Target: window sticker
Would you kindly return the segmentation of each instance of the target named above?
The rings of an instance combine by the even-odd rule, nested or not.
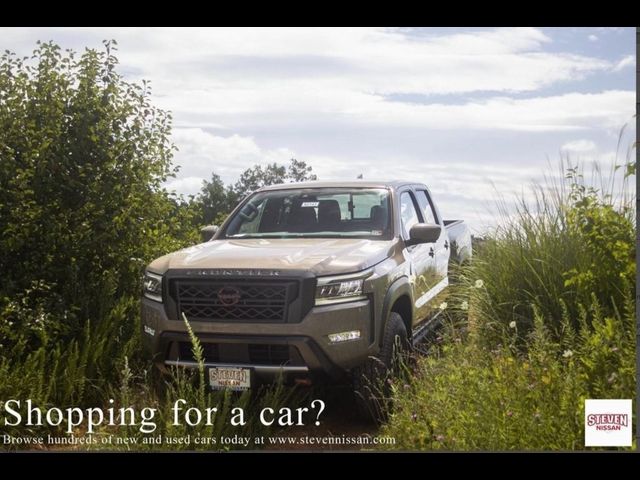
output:
[[[309,207],[317,207],[319,206],[319,202],[317,201],[309,201],[307,202],[303,202],[301,205],[302,208]]]

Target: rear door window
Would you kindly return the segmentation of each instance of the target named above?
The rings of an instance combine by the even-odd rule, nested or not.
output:
[[[419,206],[424,218],[424,222],[430,224],[437,224],[435,212],[431,203],[429,200],[427,192],[424,190],[417,190],[417,198]]]

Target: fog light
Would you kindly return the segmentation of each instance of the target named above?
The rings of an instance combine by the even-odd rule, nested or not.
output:
[[[329,334],[328,337],[331,343],[337,343],[346,341],[359,339],[361,334],[360,330],[355,330],[353,331],[349,331],[337,333]]]

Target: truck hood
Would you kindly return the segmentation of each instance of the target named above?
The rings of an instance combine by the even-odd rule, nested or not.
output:
[[[169,269],[204,269],[208,268],[306,270],[311,271],[318,275],[329,275],[354,272],[365,269],[378,263],[392,255],[395,240],[388,241],[357,239],[308,239],[239,239],[215,240],[196,245],[158,258],[149,265],[150,270],[163,274]]]

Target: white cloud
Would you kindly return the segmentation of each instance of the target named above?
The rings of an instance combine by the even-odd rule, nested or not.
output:
[[[207,132],[199,128],[179,128],[174,130],[172,139],[178,148],[175,158],[175,163],[182,166],[179,176],[180,183],[174,183],[181,193],[187,193],[187,188],[191,188],[196,185],[196,178],[200,179],[197,185],[198,190],[203,179],[209,179],[213,171],[228,182],[236,179],[242,171],[256,164],[276,163],[286,163],[296,155],[290,150],[285,148],[271,149],[264,149],[258,146],[253,137],[246,137],[235,134],[227,137],[219,136]],[[192,189],[189,193],[195,193]]]
[[[545,52],[543,48],[552,41],[541,30],[533,28],[505,28],[458,33],[454,30],[436,34],[412,35],[397,29],[362,28],[112,28],[59,28],[42,30],[6,29],[0,33],[0,40],[10,39],[9,43],[27,46],[28,37],[52,37],[72,47],[81,37],[99,47],[101,38],[118,38],[122,66],[130,65],[138,69],[138,75],[153,79],[157,94],[165,95],[175,89],[179,91],[202,91],[233,88],[241,89],[296,87],[300,80],[324,80],[336,90],[388,93],[443,94],[482,91],[512,92],[517,91],[532,91],[548,85],[577,78],[612,67],[609,62],[598,58],[567,53]]]
[[[592,42],[597,42],[599,39],[597,35],[591,34],[588,36],[588,40]]]
[[[614,72],[620,71],[628,67],[634,67],[636,63],[636,60],[634,55],[628,55],[624,57],[618,62],[615,65],[612,69]]]
[[[168,181],[165,187],[168,191],[172,191],[180,195],[194,195],[198,193],[202,187],[204,178],[200,177],[189,176],[189,177],[178,178]]]
[[[442,31],[365,28],[65,28],[50,29],[0,29],[0,43],[23,45],[31,38],[54,38],[65,46],[74,46],[76,42],[99,44],[101,38],[118,38],[121,66],[130,79],[147,78],[152,80],[154,100],[159,106],[173,111],[177,126],[223,130],[228,134],[266,129],[289,128],[293,124],[313,131],[319,125],[343,122],[346,128],[362,125],[423,126],[427,128],[492,128],[526,131],[568,130],[613,125],[617,128],[630,115],[628,105],[633,92],[608,92],[522,99],[509,98],[515,92],[532,92],[558,83],[578,80],[592,73],[624,68],[634,59],[627,57],[617,64],[597,57],[544,50],[553,40],[537,28],[505,28],[460,32],[454,29]],[[474,92],[483,92],[481,101],[463,98]],[[459,95],[454,104],[450,96]]]
[[[394,102],[386,102],[381,99],[371,98],[354,109],[349,113],[359,117],[360,121],[381,124],[405,126],[410,125],[433,129],[491,129],[538,132],[612,128],[618,130],[631,119],[635,109],[635,92],[612,90],[594,94],[572,93],[557,96],[517,99],[498,97],[481,102],[471,102],[460,105],[435,104],[423,105]]]
[[[562,145],[561,151],[581,153],[594,151],[597,147],[594,141],[584,139],[570,141]]]

